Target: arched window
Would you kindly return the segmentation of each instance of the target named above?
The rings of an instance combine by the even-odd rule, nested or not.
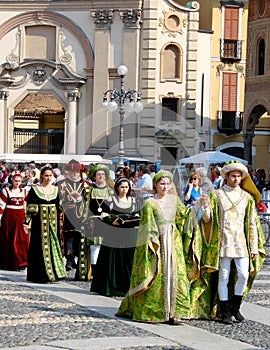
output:
[[[176,44],[172,43],[168,44],[162,49],[161,54],[161,81],[165,82],[166,81],[174,81],[181,82],[182,78],[182,52],[181,47]]]
[[[257,75],[264,75],[265,56],[265,43],[264,39],[261,39],[259,42],[257,52]]]

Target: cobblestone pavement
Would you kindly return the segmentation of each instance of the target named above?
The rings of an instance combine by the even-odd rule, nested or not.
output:
[[[127,349],[131,350],[152,349],[162,350],[177,349],[192,349],[194,348],[169,342],[148,331],[138,327],[136,323],[126,323],[118,319],[113,319],[95,311],[46,292],[25,283],[14,282],[0,271],[0,348],[5,349],[14,347],[32,345],[32,349],[39,345],[45,345],[54,341],[98,339],[106,339],[113,344],[113,338],[129,339],[129,345],[125,346],[124,342],[116,347],[112,345],[111,349]],[[210,321],[192,320],[185,323],[211,333],[220,335],[226,338],[243,342],[259,349],[270,349],[270,325],[250,320],[230,326],[225,326],[218,322]],[[246,302],[270,309],[270,248],[267,247],[268,257],[258,277],[255,282]],[[70,274],[66,281],[69,286],[73,285],[79,288],[78,292],[83,297],[89,294],[90,283],[73,281],[73,276]],[[61,347],[55,346],[49,349],[80,349],[77,347]],[[141,339],[149,339],[149,343],[140,346]],[[218,344],[219,349],[223,349],[222,344]],[[150,339],[152,339],[155,345],[151,345]],[[134,345],[131,344],[134,338]]]

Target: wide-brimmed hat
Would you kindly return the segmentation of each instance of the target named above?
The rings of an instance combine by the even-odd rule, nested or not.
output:
[[[227,173],[231,172],[232,171],[240,171],[242,174],[242,179],[244,179],[248,174],[248,170],[246,166],[242,163],[239,161],[233,160],[225,163],[223,167],[221,168],[220,172],[223,178],[225,178]]]
[[[64,166],[64,170],[70,171],[74,170],[72,171],[80,171],[81,169],[81,164],[77,161],[74,159],[73,159],[69,161],[69,163]]]
[[[97,164],[93,166],[92,167],[89,172],[89,177],[93,182],[94,180],[94,178],[97,171],[102,170],[105,172],[106,179],[109,178],[110,173],[109,169],[106,165],[102,164]]]

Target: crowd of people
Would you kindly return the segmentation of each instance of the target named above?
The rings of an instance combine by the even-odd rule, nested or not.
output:
[[[106,296],[119,296],[123,297],[117,316],[130,318],[136,321],[178,324],[184,319],[220,319],[225,324],[244,321],[240,307],[265,259],[264,239],[256,209],[261,196],[246,166],[235,160],[216,167],[213,181],[207,176],[207,169],[200,167],[191,172],[183,194],[183,203],[177,194],[171,172],[164,170],[155,171],[154,166],[140,165],[136,174],[127,166],[121,168],[116,178],[112,179],[110,169],[104,164],[93,164],[87,169],[73,159],[60,170],[48,164],[38,169],[33,161],[26,166],[18,165],[9,171],[4,163],[0,161],[1,179],[0,213],[1,217],[0,238],[0,269],[13,270],[27,269],[27,280],[36,283],[51,283],[65,278],[68,271],[74,270],[74,280],[91,281],[90,291]]]

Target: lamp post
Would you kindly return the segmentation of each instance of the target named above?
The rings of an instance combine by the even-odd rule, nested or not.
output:
[[[120,90],[116,89],[110,89],[104,92],[103,99],[101,106],[104,110],[111,112],[115,112],[118,108],[120,117],[119,134],[119,149],[118,153],[119,157],[118,163],[118,167],[124,167],[124,156],[125,152],[124,147],[124,128],[125,106],[125,101],[129,99],[129,103],[126,106],[127,111],[139,113],[143,110],[143,105],[141,101],[141,95],[139,91],[132,89],[124,90],[124,78],[128,71],[128,68],[124,65],[120,65],[117,70],[117,72],[120,77]]]

